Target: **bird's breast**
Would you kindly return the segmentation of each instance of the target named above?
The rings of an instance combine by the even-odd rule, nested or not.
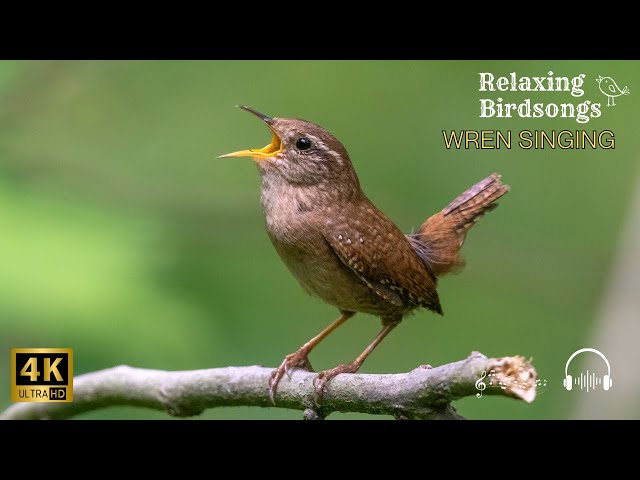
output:
[[[313,233],[314,225],[313,203],[307,192],[283,182],[263,181],[263,186],[261,194],[261,201],[268,231],[271,236],[284,243],[295,244],[299,242],[304,242],[306,236]]]
[[[324,236],[327,218],[339,207],[327,205],[318,193],[308,189],[281,183],[277,179],[265,182],[264,177],[261,198],[268,234],[277,252],[290,271],[307,293],[318,297],[342,310],[358,311],[380,315],[392,306],[380,298],[347,266],[342,262]]]
[[[294,277],[306,292],[342,310],[355,311],[377,314],[381,312],[381,305],[383,301],[347,267],[343,264],[321,234],[307,234],[302,242],[290,242],[291,236],[284,237],[269,230],[270,238],[277,252]]]

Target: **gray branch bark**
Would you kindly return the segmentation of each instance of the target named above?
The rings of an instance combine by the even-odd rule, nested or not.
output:
[[[519,356],[492,359],[474,351],[467,359],[434,368],[423,366],[403,374],[341,374],[329,383],[325,394],[317,404],[313,385],[314,373],[298,370],[291,371],[291,378],[284,377],[279,386],[274,407],[302,410],[306,419],[322,419],[332,412],[358,412],[372,414],[386,414],[408,419],[462,419],[450,402],[467,396],[483,394],[479,401],[484,401],[486,395],[502,395],[530,402],[534,400],[537,374],[530,362]],[[251,406],[272,407],[267,388],[272,369],[258,366],[231,367],[189,371],[163,371],[120,366],[78,376],[74,380],[74,401],[67,403],[16,403],[0,414],[0,419],[66,419],[82,413],[111,406],[139,406],[164,411],[173,416],[184,417],[198,415],[208,408],[228,406]]]

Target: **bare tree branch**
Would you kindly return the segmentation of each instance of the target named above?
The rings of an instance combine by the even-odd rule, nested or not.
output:
[[[473,395],[502,395],[530,402],[534,400],[537,374],[530,362],[519,356],[490,359],[474,351],[467,359],[434,368],[423,366],[403,374],[342,374],[329,383],[327,390],[317,406],[313,383],[316,374],[300,370],[293,370],[290,380],[285,376],[280,384],[276,397],[276,407],[303,410],[305,419],[321,419],[334,411],[392,415],[397,418],[416,419],[463,419],[450,404],[454,400]],[[170,415],[182,417],[198,415],[208,408],[228,406],[251,406],[272,407],[267,386],[272,369],[258,366],[218,368],[214,369],[172,372],[120,366],[79,376],[74,379],[74,401],[69,403],[16,403],[0,414],[0,419],[66,419],[82,413],[110,406],[139,406],[165,411]],[[476,389],[476,384],[481,378],[487,390]]]

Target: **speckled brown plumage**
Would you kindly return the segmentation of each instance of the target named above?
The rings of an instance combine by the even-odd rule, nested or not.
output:
[[[339,214],[327,219],[323,235],[339,259],[354,272],[357,277],[380,298],[375,308],[362,308],[358,305],[352,309],[394,320],[396,316],[416,307],[424,307],[442,313],[436,289],[436,279],[426,263],[421,259],[403,233],[362,194],[362,197],[342,206]]]
[[[318,125],[299,119],[270,118],[246,107],[241,107],[264,120],[274,134],[273,143],[259,150],[245,150],[225,156],[251,156],[256,160],[261,176],[261,198],[268,234],[276,250],[293,275],[307,292],[338,308],[342,315],[322,332],[286,358],[273,375],[270,390],[273,399],[279,382],[291,367],[312,368],[307,355],[325,337],[357,312],[368,313],[380,317],[384,326],[379,335],[354,361],[319,374],[317,388],[320,395],[330,379],[340,373],[355,372],[379,342],[412,310],[423,307],[441,314],[442,310],[436,289],[438,277],[461,265],[460,250],[469,229],[479,218],[497,205],[495,201],[507,192],[509,187],[501,183],[499,175],[494,174],[479,182],[457,198],[443,210],[427,219],[414,234],[406,235],[371,202],[363,192],[347,152],[340,142]]]

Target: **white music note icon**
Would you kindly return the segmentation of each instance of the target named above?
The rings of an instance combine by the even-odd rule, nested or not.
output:
[[[486,385],[483,381],[483,380],[486,376],[486,371],[483,371],[480,378],[475,382],[475,387],[480,392],[476,394],[477,398],[481,398],[482,396],[482,392],[486,389]]]

